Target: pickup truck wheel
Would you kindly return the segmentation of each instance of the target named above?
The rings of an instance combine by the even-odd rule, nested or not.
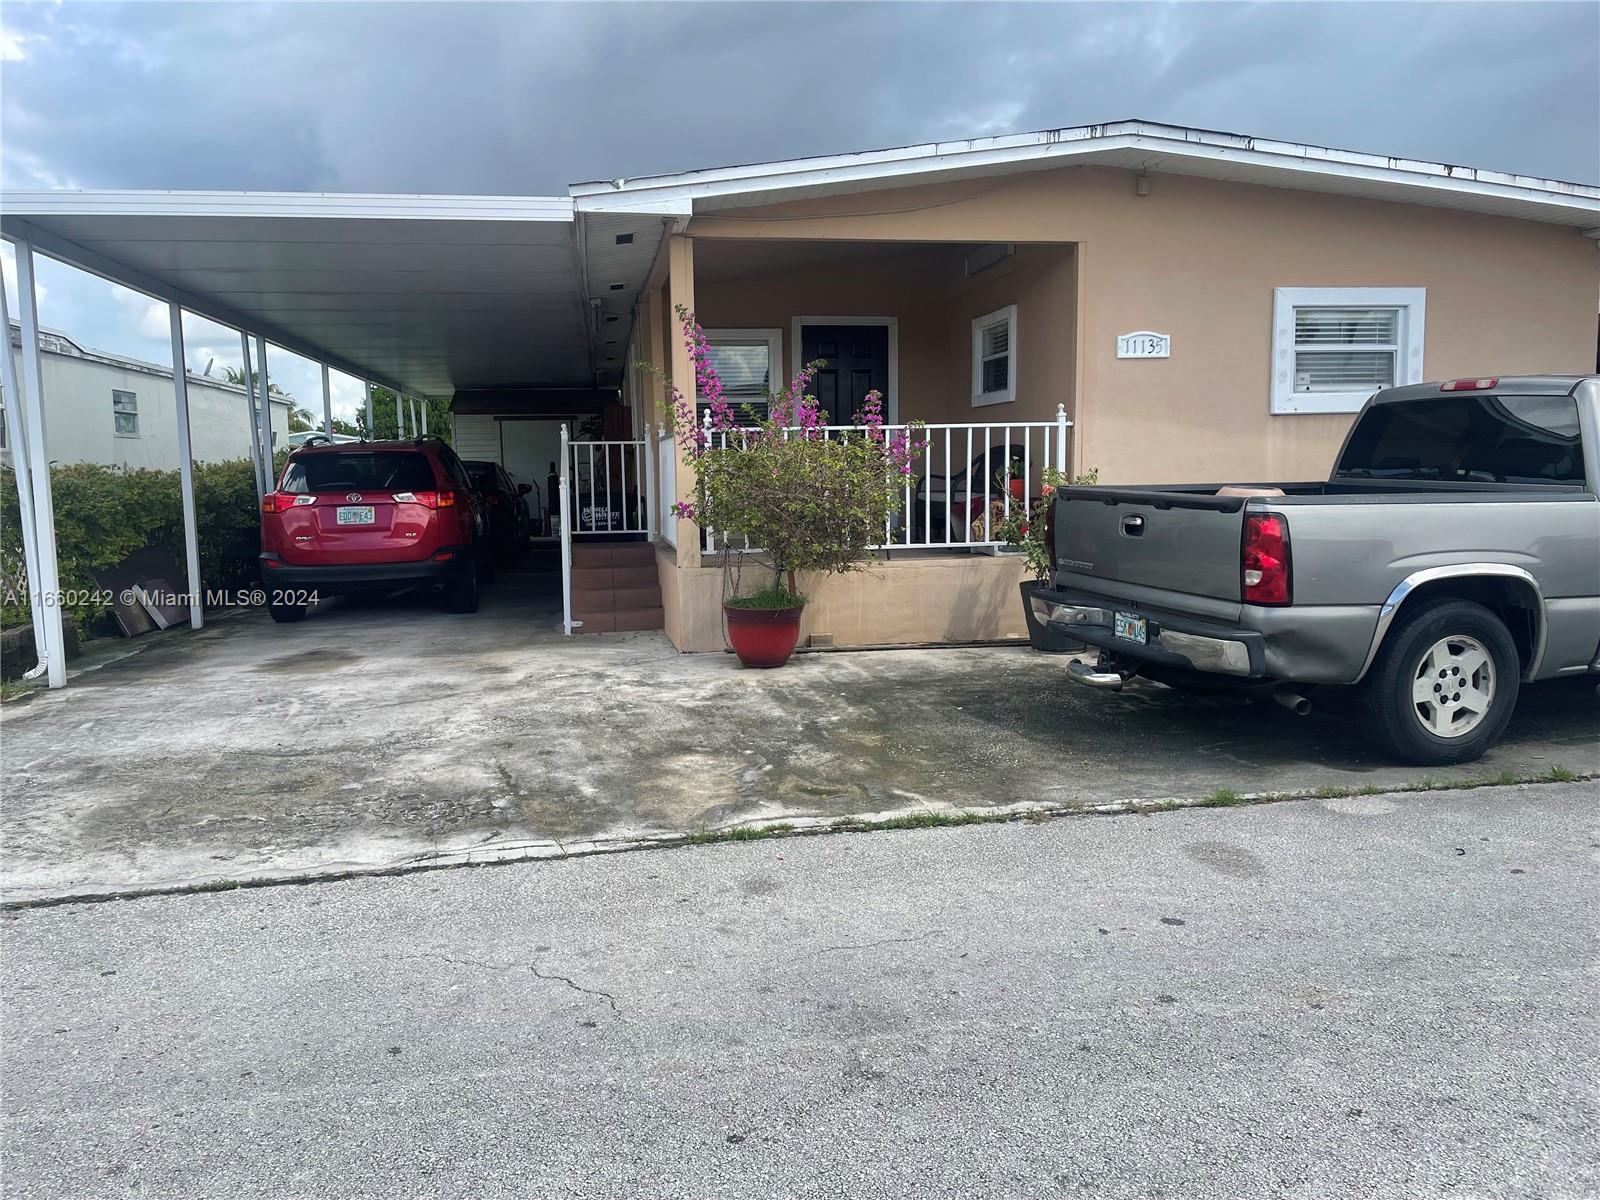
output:
[[[1520,665],[1516,648],[1504,623],[1485,607],[1468,601],[1441,600],[1405,613],[1387,637],[1358,693],[1359,718],[1368,736],[1396,758],[1419,765],[1441,765],[1476,760],[1501,735],[1513,712],[1520,687]]]

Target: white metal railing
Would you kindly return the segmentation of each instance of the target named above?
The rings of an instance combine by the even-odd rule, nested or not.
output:
[[[657,524],[656,514],[655,457],[646,440],[571,441],[567,424],[560,427],[559,506],[563,612],[562,631],[569,636],[579,623],[572,619],[572,544],[574,536],[642,535],[648,540]]]
[[[677,498],[676,485],[677,448],[675,440],[664,425],[657,425],[655,455],[657,461],[656,486],[650,493],[655,505],[653,512],[660,515],[654,521],[655,527],[666,541],[676,548],[677,542],[677,521],[672,512]]]
[[[1054,421],[995,423],[937,423],[920,426],[884,425],[886,438],[902,432],[922,443],[904,488],[900,513],[886,520],[883,540],[870,549],[962,549],[993,551],[1005,543],[998,535],[998,526],[1012,515],[1013,509],[1038,498],[1046,469],[1067,470],[1067,431],[1073,427],[1060,404]],[[748,442],[750,430],[711,431],[709,413],[705,422],[710,445],[719,449]],[[867,429],[859,424],[818,427],[824,438]],[[714,530],[704,530],[704,549],[710,554],[720,550]],[[741,552],[755,547],[730,547]]]

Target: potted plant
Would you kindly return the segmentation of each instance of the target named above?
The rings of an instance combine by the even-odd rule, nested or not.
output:
[[[1030,505],[1014,507],[1011,515],[998,523],[995,535],[1023,554],[1031,575],[1018,585],[1032,648],[1049,653],[1071,653],[1083,649],[1083,644],[1040,622],[1032,611],[1031,599],[1036,590],[1048,588],[1052,566],[1049,549],[1044,538],[1049,506],[1055,502],[1055,488],[1068,484],[1092,484],[1098,481],[1097,469],[1071,479],[1057,468],[1045,468],[1042,474],[1041,495]]]
[[[730,548],[724,555],[724,618],[729,644],[745,666],[767,668],[783,666],[795,649],[806,598],[798,588],[801,575],[841,573],[857,568],[898,510],[909,485],[914,487],[911,464],[924,447],[918,427],[885,431],[881,393],[871,392],[855,416],[862,428],[824,436],[825,415],[807,390],[822,361],[808,363],[770,403],[764,417],[746,411],[743,422],[724,398],[704,334],[691,313],[677,307],[695,373],[697,394],[710,410],[704,425],[695,419],[695,407],[670,380],[666,380],[676,439],[696,470],[695,498],[675,505],[674,513],[714,532]],[[762,559],[770,572],[764,585],[746,593],[741,586],[744,565]],[[715,440],[711,434],[733,430],[738,436]]]

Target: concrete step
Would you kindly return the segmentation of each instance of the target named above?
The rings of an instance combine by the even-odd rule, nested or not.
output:
[[[633,589],[659,586],[659,577],[655,565],[615,567],[603,566],[578,566],[575,561],[572,576],[573,590],[593,590],[603,588],[616,588]]]
[[[583,624],[574,631],[580,634],[655,630],[664,629],[664,611],[659,607],[644,609],[633,609],[594,614],[591,618],[580,618],[574,613],[574,619],[582,620]]]
[[[624,611],[647,610],[661,608],[662,602],[659,587],[652,586],[647,588],[596,588],[574,589],[572,596],[572,609],[574,617],[582,619],[588,615]]]
[[[611,544],[590,543],[573,545],[573,567],[597,568],[604,567],[654,567],[656,560],[655,548],[647,543],[623,543]]]

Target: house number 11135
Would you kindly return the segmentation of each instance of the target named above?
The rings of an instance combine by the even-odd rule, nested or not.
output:
[[[1139,331],[1117,336],[1117,358],[1122,359],[1162,359],[1171,357],[1171,342],[1170,335],[1149,331]]]

